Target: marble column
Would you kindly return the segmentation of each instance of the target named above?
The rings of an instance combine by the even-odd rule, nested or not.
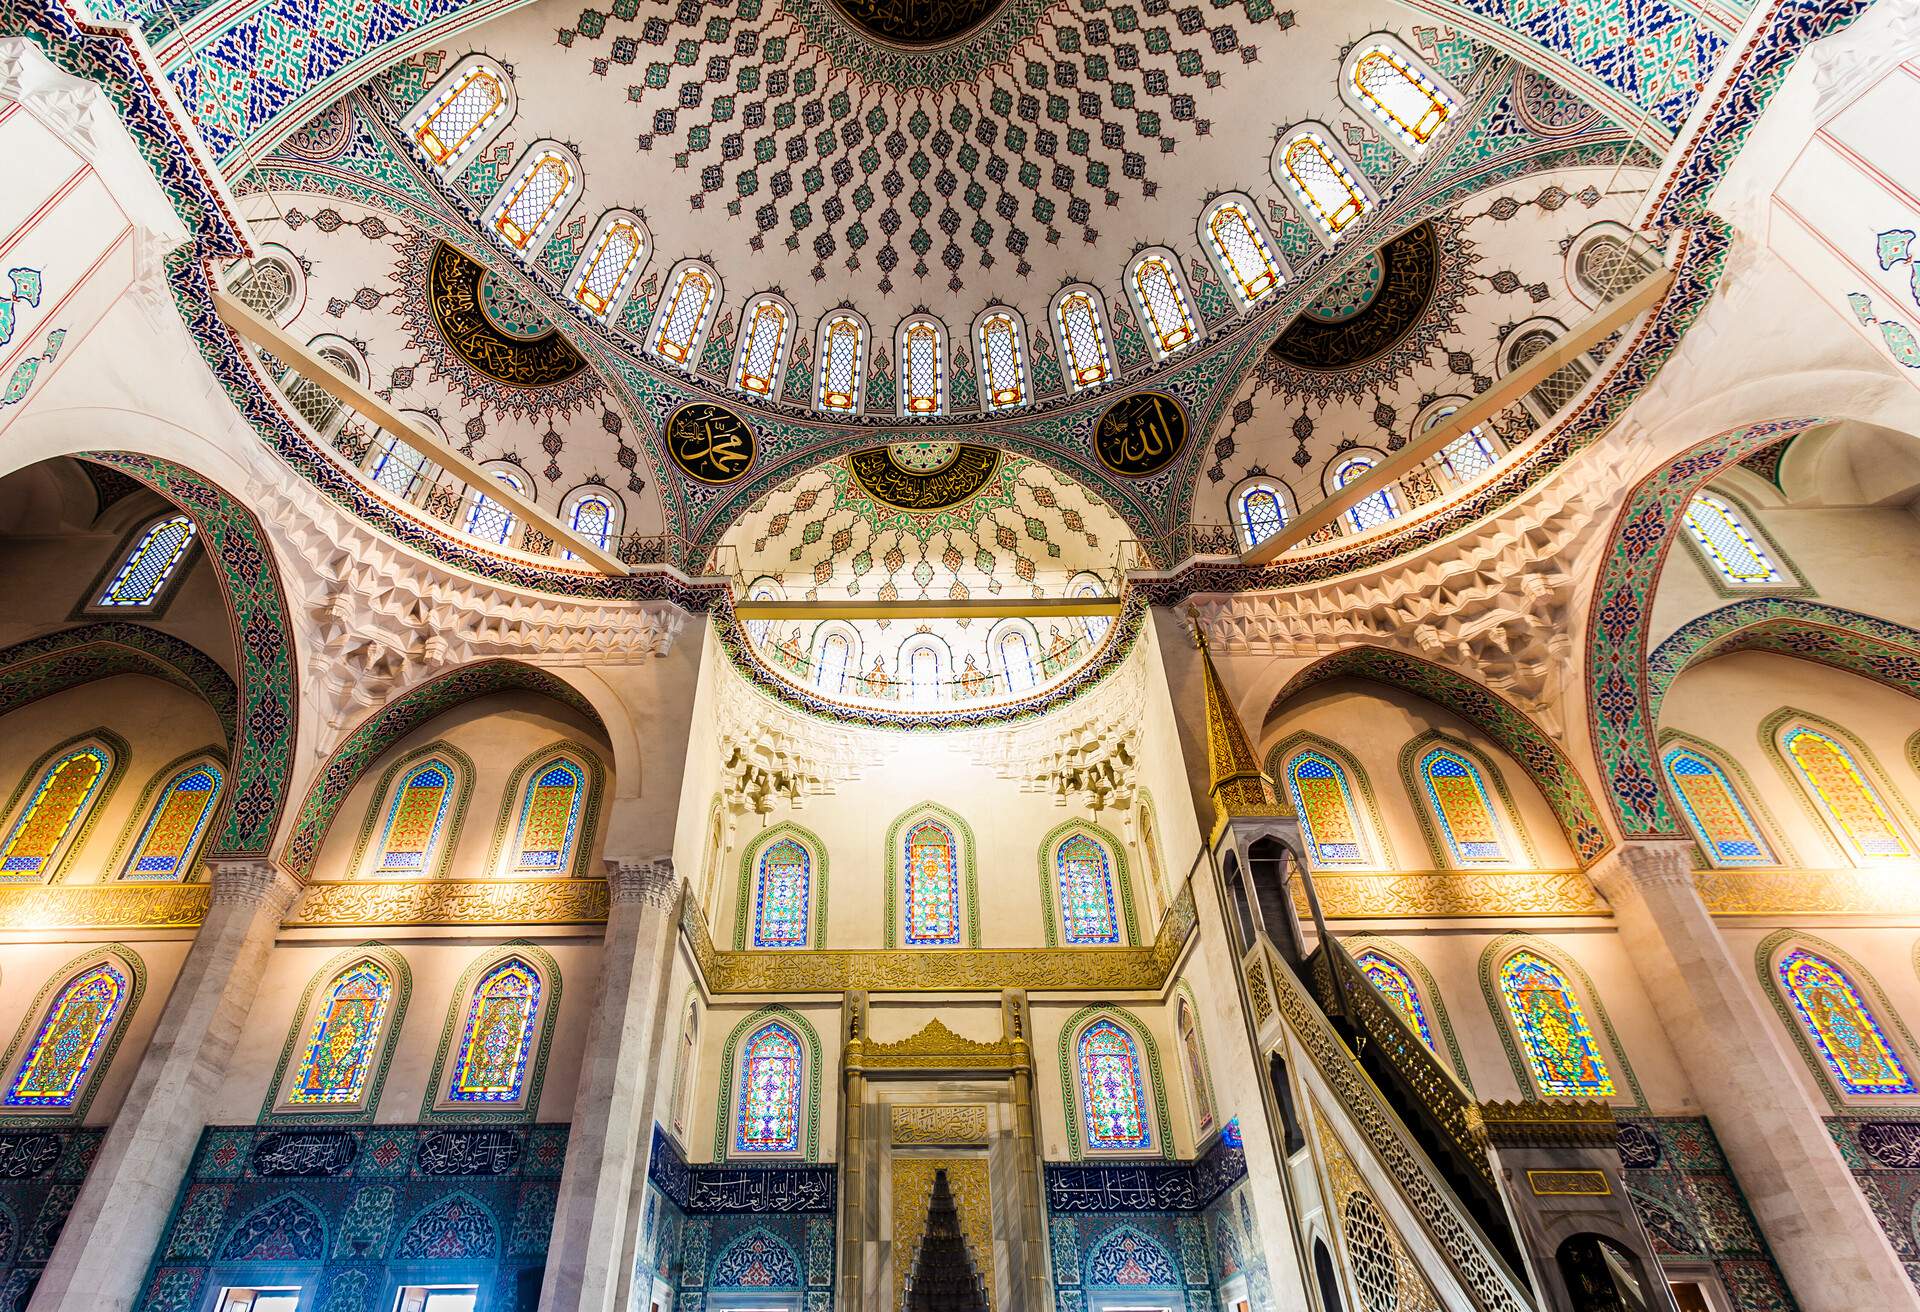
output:
[[[1693,845],[1682,842],[1626,843],[1589,872],[1612,907],[1622,941],[1635,964],[1659,1018],[1689,1073],[1692,1085],[1793,1294],[1805,1312],[1839,1312],[1920,1307],[1916,1292],[1823,1125],[1822,1110],[1795,1071],[1801,1060],[1757,986],[1751,966],[1734,961],[1692,883]]]
[[[544,1312],[611,1312],[622,1279],[635,1177],[643,1168],[651,1128],[646,1100],[649,1070],[661,1057],[651,1047],[668,956],[676,929],[679,886],[669,857],[641,864],[618,864],[609,874],[610,902],[597,995],[589,1023],[539,1308]]]
[[[210,862],[210,905],[119,1110],[104,1139],[29,1306],[31,1312],[122,1312],[133,1304],[176,1197],[253,1000],[282,920],[298,888],[297,881],[264,860]]]

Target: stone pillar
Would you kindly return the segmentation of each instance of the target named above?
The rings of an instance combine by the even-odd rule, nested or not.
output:
[[[1758,991],[1750,969],[1733,960],[1692,883],[1693,846],[1683,842],[1626,843],[1595,866],[1591,877],[1611,905],[1620,933],[1663,1026],[1692,1077],[1693,1087],[1793,1294],[1805,1312],[1839,1312],[1920,1307],[1920,1299],[1822,1123],[1822,1111],[1793,1071],[1801,1060]]]
[[[121,1106],[103,1142],[29,1306],[32,1312],[123,1312],[133,1304],[176,1197],[253,1000],[282,919],[299,887],[295,880],[264,860],[210,862],[210,905]]]
[[[659,967],[668,959],[676,928],[679,887],[670,857],[641,864],[619,864],[609,871],[610,903],[598,989],[588,1029],[539,1306],[542,1312],[611,1312],[622,1277],[635,1177],[643,1169],[650,1127],[646,1094],[648,1072],[661,1055],[650,1050],[664,973]]]
[[[841,1307],[858,1310],[862,1305],[867,1247],[865,1214],[867,1146],[865,1128],[865,1078],[863,1066],[865,1037],[866,994],[850,991],[843,999],[842,1101],[843,1123],[839,1157],[841,1165],[840,1275]]]

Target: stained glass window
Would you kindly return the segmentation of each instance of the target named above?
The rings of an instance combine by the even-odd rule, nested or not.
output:
[[[780,1021],[769,1021],[751,1034],[741,1048],[734,1149],[742,1153],[790,1153],[800,1151],[804,1093],[802,1068],[803,1048],[796,1034]]]
[[[522,804],[514,870],[528,872],[563,873],[569,868],[586,791],[584,770],[570,759],[560,758],[540,767],[528,785]]]
[[[1134,1039],[1125,1029],[1111,1020],[1100,1019],[1087,1026],[1076,1043],[1082,1117],[1086,1128],[1086,1145],[1089,1150],[1136,1150],[1152,1147],[1152,1137],[1141,1062]]]
[[[1351,68],[1353,88],[1375,117],[1405,144],[1422,151],[1453,114],[1453,101],[1429,76],[1396,51],[1384,46],[1377,46],[1364,52]]]
[[[1666,752],[1663,762],[1682,807],[1714,866],[1766,865],[1774,863],[1775,858],[1744,802],[1719,765],[1699,752],[1679,746]]]
[[[555,151],[543,150],[534,155],[494,203],[488,222],[495,232],[512,250],[523,253],[530,252],[553,218],[570,199],[577,185],[575,170],[570,162]]]
[[[684,1137],[687,1123],[688,1094],[691,1088],[693,1067],[697,1057],[698,1014],[696,1004],[690,1000],[685,1011],[672,1092],[671,1116],[674,1129]]]
[[[841,691],[852,653],[849,640],[843,633],[834,632],[828,634],[821,642],[816,660],[816,685],[824,691],[835,692]]]
[[[430,759],[407,770],[394,789],[377,851],[378,855],[372,874],[381,875],[419,874],[428,870],[440,840],[454,792],[455,776],[452,766],[438,759]]]
[[[373,960],[358,962],[327,985],[312,1021],[309,1037],[287,1100],[290,1104],[304,1106],[352,1106],[364,1095],[378,1040],[392,996],[392,980],[386,969]]]
[[[515,956],[497,964],[484,974],[473,993],[459,1040],[458,1055],[447,1095],[450,1101],[465,1103],[513,1103],[521,1099],[532,1046],[535,1020],[540,1006],[541,978],[532,966]]]
[[[860,321],[850,316],[840,315],[830,319],[821,331],[819,375],[815,404],[823,410],[852,413],[857,407],[861,383],[864,331]]]
[[[1257,484],[1244,489],[1240,495],[1240,519],[1248,546],[1255,546],[1283,529],[1287,520],[1284,505],[1274,488]]]
[[[157,521],[143,534],[94,604],[98,607],[152,607],[183,559],[196,534],[196,526],[185,514],[174,514]]]
[[[1031,688],[1036,680],[1030,645],[1024,632],[1016,628],[1007,631],[999,640],[998,649],[1009,693],[1023,692]]]
[[[1194,1011],[1185,998],[1180,998],[1176,1018],[1180,1042],[1187,1067],[1195,1114],[1196,1130],[1203,1133],[1211,1127],[1215,1118],[1211,1091]]]
[[[579,497],[575,502],[569,517],[569,526],[577,535],[605,550],[611,545],[619,523],[619,511],[609,495],[598,493],[590,493]]]
[[[1427,753],[1420,762],[1420,773],[1448,847],[1457,863],[1471,863],[1504,860],[1507,851],[1493,811],[1491,798],[1478,768],[1462,754],[1438,747]]]
[[[182,769],[162,788],[135,845],[124,876],[128,880],[173,880],[185,874],[219,797],[222,780],[221,770],[208,762]]]
[[[376,443],[374,456],[367,466],[367,473],[375,484],[403,501],[411,499],[425,476],[428,462],[424,454],[416,450],[394,434],[382,433]]]
[[[1911,848],[1880,797],[1844,746],[1836,738],[1804,726],[1795,726],[1782,737],[1782,745],[1805,786],[1827,820],[1859,860],[1879,860],[1912,856]]]
[[[1398,504],[1392,492],[1384,487],[1366,496],[1347,511],[1347,519],[1353,531],[1365,533],[1389,522],[1399,514]],[[1336,471],[1334,482],[1337,488],[1343,488],[1367,476],[1378,463],[1375,458],[1368,456],[1354,456],[1343,462]]]
[[[995,410],[1021,405],[1026,399],[1026,372],[1021,332],[1017,321],[1010,312],[996,312],[983,319],[979,327],[979,355],[986,409]]]
[[[1579,1006],[1558,970],[1532,951],[1522,950],[1509,957],[1500,970],[1500,987],[1512,1015],[1542,1095],[1611,1097],[1616,1088]]]
[[[489,66],[476,64],[466,69],[431,101],[412,129],[413,140],[431,164],[445,172],[506,108],[505,74]]]
[[[1750,532],[1733,506],[1722,498],[1703,493],[1693,498],[1684,516],[1688,530],[1708,563],[1729,583],[1746,586],[1783,582],[1784,578],[1756,537]]]
[[[1785,955],[1778,964],[1778,975],[1801,1020],[1842,1090],[1849,1095],[1915,1094],[1915,1082],[1853,984],[1838,967],[1804,949],[1796,948]]]
[[[64,754],[47,767],[0,850],[0,880],[40,879],[52,873],[51,865],[60,848],[97,799],[99,789],[110,768],[110,757],[104,748],[90,744]]]
[[[62,987],[51,1002],[6,1094],[7,1106],[59,1110],[73,1108],[127,994],[127,978],[115,965],[103,962],[84,971]]]
[[[803,947],[807,945],[810,897],[810,855],[802,845],[791,839],[782,839],[766,846],[759,858],[754,894],[754,946],[759,947]]]
[[[1347,167],[1318,134],[1304,131],[1293,138],[1283,150],[1281,162],[1281,180],[1328,234],[1336,236],[1367,211],[1370,201]]]
[[[1354,800],[1344,768],[1324,752],[1309,750],[1295,755],[1286,766],[1287,785],[1307,844],[1308,854],[1314,865],[1361,865],[1367,861],[1367,852],[1359,827]]]
[[[945,390],[943,335],[937,323],[924,319],[911,321],[902,327],[900,341],[902,412],[909,415],[938,414],[944,410]]]
[[[1355,955],[1355,962],[1372,985],[1401,1016],[1409,1028],[1430,1049],[1434,1049],[1434,1042],[1420,991],[1408,971],[1378,950],[1367,948]]]
[[[904,838],[904,871],[905,941],[908,945],[958,946],[961,942],[961,893],[957,846],[952,832],[938,821],[926,820],[916,825]]]
[[[687,365],[692,359],[706,322],[708,305],[714,294],[714,281],[701,267],[687,266],[682,269],[670,292],[657,322],[652,348],[656,354],[676,364]]]
[[[1084,834],[1071,835],[1059,845],[1055,857],[1063,941],[1069,945],[1118,944],[1120,939],[1113,880],[1108,856],[1105,847]]]
[[[516,516],[504,505],[474,487],[465,523],[465,531],[473,537],[502,546],[507,545],[517,522]],[[526,490],[519,477],[504,471],[496,471],[494,477],[502,484],[523,495]]]
[[[571,294],[578,304],[603,321],[620,300],[633,277],[646,261],[646,238],[637,223],[625,218],[616,218],[605,227],[588,258],[577,267],[571,285]]]
[[[1100,312],[1092,292],[1073,290],[1061,298],[1055,311],[1061,338],[1061,351],[1068,378],[1076,390],[1103,382],[1109,377],[1111,366]]]
[[[1456,484],[1469,484],[1494,467],[1498,457],[1480,427],[1475,427],[1445,447],[1440,454],[1440,462],[1444,470]]]
[[[790,324],[788,312],[780,303],[769,298],[761,298],[743,314],[734,380],[735,386],[754,394],[768,397],[774,391],[781,362],[784,357]]]
[[[228,287],[233,295],[263,318],[276,322],[292,307],[297,287],[296,278],[288,260],[270,255],[261,255],[240,266],[240,273]]]
[[[1166,356],[1194,340],[1196,332],[1192,313],[1176,272],[1167,257],[1149,254],[1136,262],[1132,275],[1133,288],[1143,320],[1159,355]]]
[[[1264,233],[1255,222],[1245,206],[1237,202],[1222,202],[1214,207],[1206,220],[1206,231],[1216,262],[1243,306],[1250,306],[1274,290],[1282,280],[1279,264]]]

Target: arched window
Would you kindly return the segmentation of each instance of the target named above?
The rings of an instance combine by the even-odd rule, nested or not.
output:
[[[1078,618],[1088,653],[1104,640],[1112,624],[1111,618],[1104,615],[1086,615]],[[1069,589],[1069,595],[1080,598],[1102,598],[1108,595],[1106,588],[1097,576],[1086,574],[1073,583]]]
[[[1352,792],[1344,767],[1324,752],[1311,750],[1298,753],[1289,762],[1286,769],[1287,784],[1313,865],[1365,865],[1368,857]]]
[[[903,902],[905,909],[904,943],[914,946],[958,946],[961,942],[961,888],[957,846],[953,833],[942,823],[929,819],[916,824],[904,838]]]
[[[680,267],[656,316],[649,345],[654,354],[683,368],[690,366],[704,336],[717,293],[717,280],[704,266],[688,263]]]
[[[1061,940],[1068,945],[1119,944],[1120,926],[1111,861],[1104,846],[1086,834],[1072,834],[1057,846],[1054,857],[1056,884],[1062,927]]]
[[[322,439],[332,439],[344,425],[348,411],[329,391],[290,368],[281,378],[281,391],[297,415]],[[353,381],[362,381],[365,375],[356,351],[337,338],[320,335],[307,343],[315,356]]]
[[[616,496],[602,488],[592,487],[572,493],[563,504],[563,517],[569,528],[580,538],[608,551],[620,535],[623,519],[623,506]],[[565,559],[575,559],[574,553],[565,552]]]
[[[534,1026],[539,1013],[542,984],[539,973],[523,959],[512,956],[489,969],[474,988],[460,1037],[456,1062],[446,1097],[452,1102],[473,1104],[516,1103],[522,1096],[533,1046]]]
[[[932,415],[944,413],[946,399],[945,334],[939,323],[929,318],[915,318],[905,322],[900,326],[897,347],[900,378],[900,412],[904,415]]]
[[[569,757],[561,756],[537,768],[528,782],[521,804],[511,870],[517,872],[552,874],[568,872],[573,863],[573,853],[588,789],[585,769]]]
[[[947,653],[937,640],[929,636],[903,643],[899,662],[910,702],[917,705],[934,705],[943,698],[948,675]]]
[[[1125,1151],[1151,1148],[1153,1140],[1141,1059],[1133,1036],[1115,1021],[1100,1017],[1083,1030],[1076,1044],[1076,1068],[1087,1149],[1091,1151]]]
[[[862,382],[866,333],[862,321],[850,312],[829,315],[819,331],[819,362],[815,401],[818,408],[829,412],[852,413],[858,411]]]
[[[1560,973],[1542,957],[1524,948],[1510,956],[1500,969],[1499,984],[1542,1096],[1612,1097],[1616,1087],[1576,999]]]
[[[408,116],[406,125],[409,136],[426,160],[446,177],[480,147],[489,128],[504,117],[509,107],[510,85],[505,74],[496,66],[482,60],[472,60],[450,71]]]
[[[1024,631],[1016,627],[1010,627],[999,637],[997,649],[1009,694],[1015,694],[1027,691],[1034,686],[1036,676],[1030,644]]]
[[[1920,1091],[1854,984],[1839,967],[1803,948],[1795,948],[1779,959],[1777,976],[1819,1053],[1843,1092],[1850,1095],[1909,1095]]]
[[[1528,392],[1527,399],[1540,421],[1546,422],[1579,394],[1591,376],[1591,368],[1585,358],[1577,354],[1551,372]],[[1548,319],[1523,325],[1511,334],[1503,356],[1507,373],[1520,368],[1550,348],[1564,333],[1564,326]]]
[[[1441,450],[1439,461],[1442,468],[1454,485],[1464,485],[1474,481],[1494,467],[1499,457],[1482,426],[1475,426]],[[1456,412],[1457,407],[1448,407],[1437,411],[1427,420],[1429,428]]]
[[[508,545],[518,522],[513,512],[505,505],[491,498],[477,488],[471,488],[465,528],[467,534],[481,540],[502,546]],[[491,471],[499,482],[524,496],[528,493],[525,481],[515,472],[503,469]]]
[[[4,847],[0,847],[0,882],[44,879],[55,872],[58,858],[70,849],[69,838],[77,835],[99,797],[113,765],[111,753],[103,746],[90,743],[62,754],[45,768],[9,832]]]
[[[359,1102],[364,1093],[393,992],[393,980],[385,968],[373,960],[361,960],[330,981],[313,1016],[306,1045],[286,1102],[296,1106],[350,1106]]]
[[[1180,997],[1176,1011],[1176,1026],[1186,1067],[1194,1111],[1196,1134],[1203,1135],[1212,1127],[1215,1117],[1212,1094],[1196,1017],[1193,1008],[1185,997]]]
[[[1069,287],[1056,298],[1054,314],[1059,333],[1061,359],[1071,386],[1075,391],[1099,384],[1110,378],[1112,367],[1106,337],[1104,313],[1097,293],[1086,287]]]
[[[624,211],[611,211],[602,218],[586,244],[586,254],[576,266],[568,282],[569,294],[578,305],[602,323],[611,320],[624,304],[641,269],[645,266],[651,248],[646,229],[637,216]]]
[[[6,1106],[57,1111],[74,1108],[128,995],[128,977],[112,962],[102,962],[73,977],[54,995],[6,1091]]]
[[[1129,269],[1129,288],[1156,356],[1164,358],[1194,341],[1197,336],[1195,321],[1173,257],[1158,251],[1147,251],[1136,257]]]
[[[1438,821],[1447,847],[1456,863],[1469,864],[1505,860],[1506,848],[1488,791],[1478,767],[1461,753],[1437,747],[1424,755],[1418,768],[1433,812]]]
[[[1367,44],[1348,60],[1349,98],[1387,128],[1391,138],[1417,156],[1422,153],[1455,112],[1455,97],[1397,43],[1376,40]]]
[[[1836,737],[1803,725],[1792,726],[1780,737],[1781,746],[1818,811],[1855,859],[1869,861],[1911,857],[1912,849],[1880,795],[1860,769],[1851,754]]]
[[[119,610],[132,609],[150,609],[158,605],[164,590],[182,562],[197,533],[196,524],[184,514],[169,513],[148,526],[128,552],[122,563],[93,603],[94,607]]]
[[[1238,517],[1244,541],[1248,549],[1279,533],[1285,526],[1287,517],[1284,505],[1277,491],[1269,485],[1255,483],[1242,488],[1238,498]]]
[[[1363,533],[1382,526],[1400,514],[1397,498],[1390,488],[1383,487],[1366,496],[1347,511],[1347,519],[1354,532]],[[1344,460],[1336,469],[1333,482],[1336,488],[1343,488],[1366,477],[1378,464],[1377,458],[1367,455],[1355,455]]]
[[[786,1024],[776,1020],[762,1025],[745,1040],[740,1051],[740,1070],[736,1099],[736,1120],[733,1148],[738,1154],[800,1152],[805,1093],[802,1067],[803,1049],[800,1039]]]
[[[1657,259],[1629,229],[1611,222],[1603,222],[1590,228],[1576,239],[1569,262],[1572,282],[1585,299],[1596,305],[1623,295],[1658,267]]]
[[[1417,985],[1408,971],[1397,962],[1376,949],[1367,948],[1356,954],[1354,959],[1362,973],[1387,1002],[1399,1013],[1409,1028],[1431,1051],[1435,1046],[1423,999]]]
[[[371,872],[375,876],[419,875],[430,871],[442,837],[456,788],[454,767],[442,759],[432,757],[408,769],[397,781],[390,800]]]
[[[787,837],[769,844],[760,853],[754,889],[753,912],[753,945],[760,948],[806,947],[808,943],[809,926],[811,858],[805,846]]]
[[[1328,140],[1316,131],[1300,131],[1289,138],[1277,153],[1274,168],[1276,179],[1314,219],[1328,239],[1335,238],[1370,208],[1372,202],[1357,175]]]
[[[688,1126],[688,1103],[693,1081],[692,1077],[698,1054],[698,1010],[696,1001],[690,997],[685,1008],[676,1063],[670,1111],[673,1128],[685,1143]]]
[[[1692,499],[1684,516],[1688,530],[1704,560],[1725,581],[1736,586],[1751,586],[1780,583],[1785,580],[1754,533],[1750,532],[1736,509],[1726,499],[1707,493],[1699,493]]]
[[[1747,866],[1775,864],[1775,857],[1745,803],[1718,763],[1691,748],[1673,747],[1666,752],[1662,761],[1681,805],[1713,866]]]
[[[981,374],[983,409],[993,411],[1023,405],[1027,399],[1027,387],[1024,338],[1019,319],[1010,309],[992,309],[982,316],[976,329],[978,344],[978,362]]]
[[[382,430],[374,441],[371,458],[364,467],[370,482],[402,501],[411,501],[428,475],[430,463],[424,453],[416,449],[396,434]]]
[[[763,295],[751,302],[742,314],[733,383],[742,390],[764,397],[773,395],[777,389],[786,359],[788,339],[791,327],[791,312],[779,299]]]
[[[263,318],[273,322],[284,322],[297,301],[303,277],[292,254],[263,252],[238,265],[235,275],[227,287],[233,296]],[[283,250],[275,246],[274,252]]]
[[[212,762],[199,762],[177,772],[161,789],[136,842],[122,877],[137,881],[160,881],[178,879],[191,869],[192,861],[221,792],[222,772]]]
[[[1202,220],[1203,244],[1210,252],[1224,279],[1243,308],[1250,307],[1279,286],[1285,275],[1264,230],[1255,216],[1251,202],[1239,197],[1218,199],[1205,213]]]
[[[823,691],[836,694],[843,690],[847,672],[853,658],[852,642],[845,633],[830,630],[820,641],[815,655],[815,685]]]
[[[495,198],[486,216],[487,226],[511,249],[527,258],[538,253],[539,244],[579,190],[579,169],[570,154],[551,144],[531,146],[517,169]]]

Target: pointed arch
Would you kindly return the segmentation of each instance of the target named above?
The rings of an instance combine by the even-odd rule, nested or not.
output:
[[[787,1006],[775,1005],[758,1009],[740,1021],[730,1033],[723,1051],[720,1084],[720,1107],[715,1128],[713,1161],[724,1161],[750,1157],[783,1156],[809,1161],[818,1160],[818,1130],[822,1055],[817,1032],[803,1015]],[[761,1098],[785,1098],[793,1116],[791,1127],[782,1120],[780,1108],[764,1102],[760,1125],[749,1127],[739,1118],[752,1110],[743,1096],[756,1071],[749,1063],[746,1049],[755,1037],[765,1035],[774,1041],[763,1050]],[[765,1147],[737,1148],[744,1129]],[[783,1045],[793,1044],[791,1056]]]
[[[1180,1265],[1164,1245],[1137,1225],[1125,1221],[1112,1225],[1089,1244],[1083,1268],[1083,1279],[1088,1286],[1183,1294],[1185,1282]]]
[[[0,1062],[0,1125],[53,1124],[78,1120],[85,1116],[147,987],[144,960],[128,946],[108,942],[68,961],[39,989]]]
[[[244,1215],[225,1235],[217,1249],[220,1262],[317,1262],[323,1260],[328,1248],[326,1224],[318,1209],[294,1192],[286,1192],[266,1200]]]
[[[1480,983],[1519,1086],[1537,1097],[1601,1097],[1630,1110],[1646,1110],[1645,1097],[1591,980],[1575,959],[1544,939],[1520,932],[1499,937],[1487,945],[1480,959]]]
[[[649,228],[638,215],[626,209],[612,209],[603,214],[582,248],[583,254],[567,280],[567,296],[581,309],[600,323],[612,323],[623,309],[654,251]]]
[[[1231,192],[1215,197],[1203,211],[1199,223],[1199,240],[1243,311],[1251,308],[1285,282],[1289,273],[1265,228],[1254,202],[1243,193]]]
[[[152,618],[164,614],[178,580],[185,576],[198,539],[198,528],[188,515],[170,506],[132,529],[109,560],[108,566],[90,588],[81,608],[84,614],[134,618]]]
[[[550,954],[526,940],[517,939],[482,953],[465,969],[453,992],[421,1109],[422,1121],[453,1120],[465,1122],[529,1122],[536,1117],[562,990],[561,970]]]
[[[1338,136],[1321,123],[1300,123],[1285,133],[1271,156],[1270,169],[1275,181],[1297,203],[1324,245],[1331,248],[1350,226],[1378,203],[1378,198],[1360,170],[1337,144]]]
[[[1717,867],[1762,867],[1795,864],[1792,850],[1745,770],[1722,750],[1704,740],[1669,729],[1661,733],[1661,763],[1666,778],[1708,864]]]
[[[1059,1058],[1070,1158],[1077,1160],[1096,1155],[1171,1157],[1175,1156],[1159,1054],[1151,1031],[1133,1013],[1122,1007],[1099,1004],[1077,1010],[1060,1030]]]
[[[1161,907],[1170,906],[1178,898],[1166,879],[1166,866],[1156,806],[1149,790],[1143,786],[1138,789],[1134,812],[1136,845],[1141,853],[1144,881],[1151,895]],[[1159,913],[1153,910],[1154,902],[1149,902],[1150,923]]]
[[[1920,1052],[1907,1026],[1870,971],[1834,943],[1799,930],[1784,929],[1767,936],[1755,949],[1755,963],[1760,982],[1833,1111],[1888,1105],[1889,1100],[1920,1100]]]
[[[311,977],[301,996],[259,1118],[264,1123],[319,1119],[366,1123],[373,1119],[411,991],[411,972],[404,957],[387,946],[372,941],[336,954]]]
[[[1268,751],[1266,773],[1283,793],[1301,825],[1307,858],[1314,866],[1391,869],[1396,863],[1368,774],[1357,758],[1330,740],[1304,730],[1288,736]]]
[[[397,758],[382,774],[369,805],[348,868],[349,874],[367,878],[442,879],[457,846],[476,773],[471,757],[444,740],[436,740]]]
[[[790,344],[796,325],[795,311],[786,298],[769,292],[752,296],[741,310],[731,382],[735,388],[763,398],[777,397],[784,380],[790,355]]]
[[[123,674],[139,674],[171,684],[203,699],[218,717],[227,745],[233,744],[236,688],[226,670],[199,648],[146,625],[127,621],[106,621],[78,625],[0,648],[0,716],[67,689]]]
[[[120,837],[108,866],[123,881],[173,882],[190,878],[226,781],[226,756],[218,747],[208,746],[177,758],[159,770],[146,786]]]
[[[697,364],[699,352],[717,314],[722,292],[720,279],[713,268],[700,260],[681,260],[668,273],[665,292],[648,331],[646,343],[649,352],[668,363],[689,371]]]
[[[793,1248],[764,1225],[754,1225],[723,1247],[713,1261],[710,1278],[702,1281],[711,1289],[750,1289],[757,1293],[799,1293],[805,1284],[802,1263]]]
[[[980,382],[981,409],[988,413],[1024,405],[1031,399],[1028,380],[1028,350],[1023,321],[1018,312],[1010,307],[996,304],[985,309],[975,318],[970,335],[975,345],[975,360]]]
[[[677,1042],[673,1079],[670,1093],[669,1126],[678,1142],[684,1149],[691,1144],[691,1095],[694,1085],[699,1052],[700,1016],[698,986],[689,985],[681,1011],[682,1020]]]
[[[1042,839],[1038,852],[1046,946],[1130,945],[1140,943],[1132,884],[1123,843],[1111,832],[1085,819],[1073,819],[1053,828]]]
[[[1085,283],[1074,283],[1062,288],[1050,302],[1049,315],[1057,332],[1060,362],[1071,393],[1108,382],[1114,373],[1104,301],[1098,290]]]
[[[1385,129],[1383,135],[1410,158],[1419,159],[1453,119],[1463,98],[1399,39],[1385,33],[1375,33],[1356,43],[1342,63],[1339,87],[1343,100]]]
[[[581,192],[584,178],[579,160],[571,150],[552,139],[535,141],[524,150],[485,212],[483,226],[499,241],[528,264],[539,256],[545,239],[562,224]]]
[[[1197,1000],[1189,983],[1183,977],[1175,986],[1174,1026],[1176,1042],[1181,1054],[1196,1147],[1222,1126],[1219,1104],[1214,1090]]]
[[[978,910],[974,836],[970,826],[955,812],[928,800],[908,810],[894,821],[887,833],[887,884],[883,938],[888,946],[979,946]],[[906,884],[913,877],[920,916],[917,935],[901,908],[912,910]],[[948,847],[944,861],[938,849],[943,834]],[[914,853],[908,847],[917,834],[922,840]],[[934,832],[918,834],[928,824]],[[917,856],[920,865],[917,871],[911,867]]]
[[[402,120],[402,128],[417,151],[444,179],[458,175],[511,122],[518,109],[512,80],[492,59],[474,54],[459,62],[432,85]]]
[[[124,773],[130,750],[122,738],[103,727],[70,738],[40,755],[22,776],[0,815],[7,825],[0,837],[0,883],[56,883],[73,857],[86,843],[105,803]]]
[[[1413,951],[1400,942],[1379,935],[1363,933],[1345,936],[1342,941],[1377,990],[1410,1024],[1436,1056],[1449,1063],[1465,1089],[1471,1092],[1472,1082],[1435,977]],[[1413,1012],[1424,1014],[1424,1028],[1414,1023]]]
[[[1164,360],[1199,339],[1200,331],[1178,256],[1165,247],[1150,247],[1137,253],[1129,262],[1125,272],[1126,287],[1155,359]]]
[[[392,1260],[401,1261],[428,1259],[443,1260],[470,1260],[496,1257],[501,1251],[499,1220],[487,1205],[470,1192],[459,1190],[432,1198],[413,1214],[393,1245]]]
[[[604,785],[604,772],[597,754],[585,744],[568,738],[531,753],[514,769],[505,793],[505,802],[486,869],[501,877],[588,877]]]
[[[1506,865],[1539,866],[1539,855],[1525,829],[1504,776],[1495,763],[1473,743],[1440,730],[1430,730],[1409,741],[1400,752],[1399,767],[1436,868],[1467,868]]]
[[[825,945],[828,908],[828,861],[825,845],[816,833],[789,821],[772,826],[746,846],[741,860],[734,926],[733,948],[819,948]]]
[[[830,312],[821,319],[816,333],[818,358],[814,402],[816,408],[830,413],[857,414],[863,405],[866,356],[872,331],[864,317],[847,306]]]
[[[1848,862],[1865,867],[1882,861],[1911,859],[1915,854],[1915,816],[1869,749],[1855,735],[1830,720],[1790,707],[1783,707],[1761,721],[1760,740],[1811,816]]]

